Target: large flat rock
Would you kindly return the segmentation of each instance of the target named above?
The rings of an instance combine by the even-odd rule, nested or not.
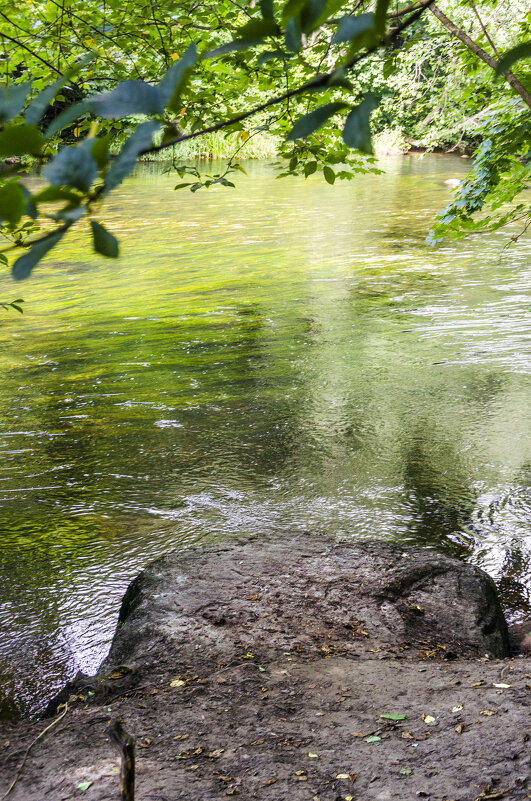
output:
[[[137,739],[137,801],[214,801],[234,796],[267,801],[475,801],[494,798],[516,801],[528,799],[530,659],[504,658],[508,647],[506,626],[491,579],[481,571],[430,551],[378,543],[340,544],[321,536],[287,536],[264,540],[243,540],[172,554],[150,565],[131,585],[124,598],[117,632],[109,655],[97,677],[81,677],[63,694],[70,704],[66,716],[33,747],[8,801],[110,801],[117,798],[119,757],[108,736],[110,718],[118,718]],[[5,724],[0,735],[0,795],[5,791],[28,744],[50,720]]]
[[[508,655],[507,627],[492,579],[478,568],[427,550],[377,542],[338,543],[324,537],[308,535],[285,536],[261,540],[252,539],[178,552],[154,562],[130,585],[122,604],[119,627],[106,664],[131,663],[137,670],[153,669],[154,654],[171,653],[178,663],[201,661],[205,666],[245,659],[270,660],[287,651],[294,652],[298,659],[315,657],[316,653],[339,654],[354,658],[375,658],[424,655],[445,657],[490,655],[498,658]]]

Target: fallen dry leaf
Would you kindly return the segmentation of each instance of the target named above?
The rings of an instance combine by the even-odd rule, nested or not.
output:
[[[480,714],[486,716],[492,716],[498,714],[498,712],[494,710],[490,709],[485,709],[487,710],[480,711]]]
[[[356,737],[364,737],[364,733],[360,732],[351,732],[351,736]]]
[[[494,687],[503,689],[510,688],[511,686],[510,684],[504,683],[494,683],[493,685]]]
[[[262,596],[259,594],[254,594],[256,595],[251,595],[247,597],[247,600],[251,601],[255,601],[260,600]]]
[[[218,748],[209,753],[208,756],[210,758],[219,758],[223,754],[225,749],[221,748]]]
[[[470,686],[474,687],[478,687],[484,685],[484,681],[479,681],[474,683]]]
[[[276,783],[277,780],[275,778],[271,778],[264,782],[264,786],[271,785],[275,783]]]
[[[462,723],[455,728],[455,731],[459,734],[461,734],[464,730],[464,724]]]
[[[434,723],[436,718],[431,715],[427,714],[423,714],[422,716],[422,720],[426,723]]]
[[[254,746],[262,744],[265,742],[265,738],[262,737],[250,743],[251,746]]]
[[[180,678],[176,678],[170,682],[170,687],[179,687],[186,686],[186,681],[185,681]]]
[[[476,801],[483,801],[483,799],[493,799],[500,798],[505,795],[508,791],[507,789],[503,789],[494,793],[490,793],[490,785],[487,785],[485,788],[475,800]]]
[[[402,732],[401,734],[401,738],[406,739],[414,739],[414,737],[411,733],[407,732]]]
[[[451,709],[452,713],[455,713],[461,711],[464,707],[464,705],[463,704],[459,704],[455,706]]]
[[[111,673],[108,678],[112,680],[117,680],[122,678],[130,672],[129,670],[118,670]]]
[[[187,734],[182,734],[174,736],[173,739],[174,741],[183,740],[189,738],[190,735],[186,733]]]

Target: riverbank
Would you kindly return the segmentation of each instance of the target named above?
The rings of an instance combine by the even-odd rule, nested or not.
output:
[[[507,630],[492,581],[482,571],[431,551],[372,542],[352,546],[309,534],[246,540],[174,553],[152,564],[131,585],[124,598],[113,646],[97,677],[80,677],[53,703],[50,712],[66,701],[67,713],[33,748],[9,797],[16,801],[50,798],[59,801],[81,797],[103,801],[117,797],[119,756],[107,736],[110,719],[120,719],[137,740],[137,799],[214,799],[229,796],[269,799],[351,799],[378,800],[507,798],[516,801],[527,798],[525,752],[529,739],[525,729],[531,659],[509,656]],[[5,791],[28,744],[49,724],[50,720],[4,725],[0,739],[0,791]]]

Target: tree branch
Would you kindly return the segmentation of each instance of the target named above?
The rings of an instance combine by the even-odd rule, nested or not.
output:
[[[152,146],[141,151],[139,155],[158,152],[182,142],[191,140],[203,135],[221,130],[243,121],[265,110],[306,92],[326,87],[335,70],[329,72],[314,79],[296,88],[290,90],[230,119],[212,125],[201,130],[188,134],[182,134],[160,145]],[[414,14],[394,29],[393,36],[397,35],[414,23],[424,12],[428,7],[432,6],[434,0],[420,0],[418,7]],[[383,45],[387,42],[387,33],[374,45],[359,55],[355,56],[343,66],[345,70],[349,70],[361,61],[378,50]]]
[[[388,12],[388,18],[395,18],[400,17],[404,15],[422,7],[423,3],[419,0],[419,2],[415,2],[408,6],[398,10]]]
[[[431,4],[430,9],[436,17],[451,34],[457,38],[472,52],[487,64],[491,69],[496,70],[498,62],[484,50],[464,31],[452,22],[435,4]],[[503,73],[506,80],[509,84],[521,97],[527,105],[531,108],[531,94],[511,71],[507,71]]]
[[[9,36],[6,33],[2,32],[1,37],[6,39],[12,42],[22,48],[28,52],[34,57],[50,68],[55,73],[62,77],[63,73],[58,69],[50,62],[43,58],[37,54],[29,47],[17,39]],[[79,85],[73,81],[71,81],[72,85],[73,85],[79,88]]]
[[[487,40],[491,46],[494,53],[497,59],[499,59],[500,55],[498,51],[494,42],[490,36],[473,0],[469,0],[469,4],[473,11]]]

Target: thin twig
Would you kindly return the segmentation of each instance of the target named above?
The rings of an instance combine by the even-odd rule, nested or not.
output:
[[[7,790],[1,798],[0,801],[3,801],[8,796],[15,786],[20,776],[30,751],[33,746],[50,730],[59,722],[64,718],[68,711],[68,703],[63,704],[58,707],[64,706],[64,709],[58,717],[50,724],[31,742],[27,748],[19,765],[16,770],[12,781]]]
[[[109,729],[110,737],[121,753],[120,794],[121,801],[134,801],[135,787],[135,746],[136,738],[127,732],[120,721],[116,719],[111,722]]]

